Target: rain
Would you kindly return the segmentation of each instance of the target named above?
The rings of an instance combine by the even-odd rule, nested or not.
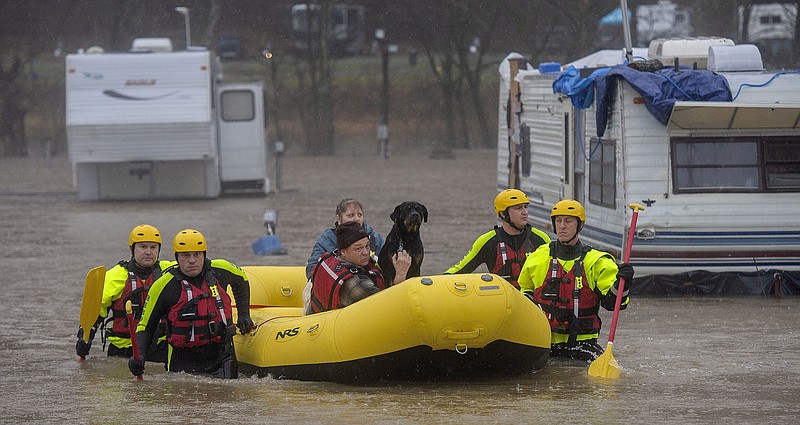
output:
[[[450,381],[381,381],[357,385],[242,375],[230,381],[185,374],[164,374],[161,365],[148,363],[142,382],[133,379],[124,359],[107,357],[98,335],[84,364],[79,363],[74,349],[84,280],[90,268],[129,259],[128,231],[140,222],[157,225],[166,236],[161,259],[171,259],[171,237],[186,227],[200,229],[208,239],[210,258],[225,258],[241,266],[304,266],[316,237],[333,224],[335,203],[352,196],[364,203],[366,221],[384,236],[390,232],[390,212],[403,200],[425,203],[431,218],[420,228],[425,247],[422,275],[438,275],[458,261],[477,237],[497,223],[491,203],[500,188],[509,186],[507,101],[499,64],[513,51],[535,70],[542,64],[566,64],[607,48],[624,55],[621,1],[398,1],[149,1],[1,2],[0,7],[0,251],[1,287],[7,296],[0,306],[0,344],[3,423],[215,422],[387,423],[781,423],[798,417],[800,326],[797,318],[797,255],[788,259],[782,288],[774,285],[772,269],[760,266],[734,287],[681,278],[653,283],[637,273],[629,306],[620,313],[613,353],[622,368],[619,380],[590,377],[584,365],[552,361],[540,371],[519,375]],[[262,143],[236,158],[228,168],[217,168],[227,155],[210,142],[224,130],[215,116],[205,123],[206,144],[198,143],[197,128],[181,127],[162,143],[153,124],[179,113],[195,114],[191,102],[154,115],[121,114],[71,103],[69,64],[92,57],[159,54],[130,52],[135,39],[168,40],[174,53],[197,53],[237,93],[249,87],[264,121]],[[742,1],[630,1],[625,2],[631,19],[631,45],[638,53],[657,37],[716,36],[758,46],[766,73],[792,72],[798,64],[793,30],[798,4]],[[134,121],[140,130],[127,133],[146,147],[144,155],[128,143],[103,151],[80,126],[99,117],[101,127],[117,121]],[[799,198],[791,163],[782,171],[766,149],[788,136],[770,128],[754,167],[780,174],[757,184],[786,184],[778,191],[788,204]],[[331,14],[332,22],[349,22],[321,48],[321,37],[302,35],[314,26],[309,9]],[[654,221],[669,200],[655,191],[640,218],[640,227],[660,233]],[[265,234],[278,236],[285,254],[257,255],[252,244]],[[155,96],[147,77],[129,79],[128,89],[114,96]],[[602,310],[601,344],[607,340],[613,313]],[[518,182],[533,197],[524,162],[520,157]],[[243,164],[252,159],[266,164],[262,174],[247,174]],[[647,232],[632,242],[634,254],[651,240]],[[744,171],[726,181],[748,186]],[[600,209],[586,189],[587,211]],[[753,228],[785,231],[753,219]],[[797,234],[800,222],[789,216],[787,227]],[[80,75],[89,83],[106,70]],[[784,153],[797,153],[796,142],[787,142]],[[753,99],[753,89],[745,87],[740,99]],[[231,99],[208,97],[214,107]],[[266,229],[265,211],[277,212]],[[629,215],[616,225],[624,231]],[[180,76],[179,70],[156,78]],[[653,128],[664,128],[648,115]],[[669,184],[694,182],[690,177]]]

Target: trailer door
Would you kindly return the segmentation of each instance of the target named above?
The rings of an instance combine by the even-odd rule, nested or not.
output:
[[[218,96],[218,118],[220,173],[223,189],[239,189],[246,188],[263,189],[265,193],[269,191],[267,172],[267,153],[263,89],[261,83],[220,84]]]

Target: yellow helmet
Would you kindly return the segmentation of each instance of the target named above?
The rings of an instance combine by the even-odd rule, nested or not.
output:
[[[525,193],[517,189],[505,189],[497,195],[494,201],[494,206],[496,214],[506,210],[509,207],[522,204],[529,204],[530,202]]]
[[[207,245],[205,237],[198,231],[193,229],[184,229],[176,235],[173,241],[173,247],[174,253],[185,252],[207,252]]]
[[[133,247],[134,244],[138,242],[154,242],[160,245],[162,244],[162,238],[158,229],[152,225],[146,224],[140,224],[132,229],[129,238],[129,247]]]
[[[554,218],[559,215],[572,216],[578,218],[583,223],[585,222],[586,218],[585,208],[577,201],[569,199],[565,200],[561,200],[554,205],[551,212],[551,218]]]

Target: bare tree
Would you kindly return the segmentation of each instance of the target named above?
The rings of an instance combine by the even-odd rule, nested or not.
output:
[[[305,31],[304,46],[296,51],[295,68],[301,94],[296,105],[303,125],[305,140],[305,153],[312,155],[333,155],[335,151],[333,114],[332,85],[333,59],[330,53],[329,34],[335,0],[306,1],[306,18],[303,23],[307,26]]]
[[[503,2],[499,1],[493,2],[478,1],[473,4],[464,4],[461,8],[464,19],[463,24],[474,33],[471,42],[468,37],[458,37],[457,40],[461,42],[455,50],[457,55],[457,62],[461,73],[466,81],[469,95],[475,112],[479,129],[479,136],[478,147],[491,147],[495,145],[495,133],[489,123],[486,111],[481,96],[481,88],[482,74],[486,70],[485,61],[486,55],[493,47],[493,42],[505,9]],[[466,41],[470,42],[466,45],[462,44]],[[462,147],[472,147],[468,145]]]
[[[26,110],[21,101],[23,97],[23,89],[21,79],[25,62],[19,53],[8,53],[0,65],[0,154],[7,156],[24,156],[27,152],[24,123]]]
[[[441,91],[440,100],[446,138],[432,150],[432,157],[452,157],[452,149],[477,146],[485,147],[494,146],[494,135],[481,98],[481,76],[485,68],[485,55],[490,50],[505,4],[504,0],[488,2],[477,0],[460,1],[450,0],[433,2],[418,0],[401,0],[402,13],[395,13],[396,16],[408,16],[406,21],[399,20],[397,31],[409,34],[410,42],[423,50]],[[478,140],[474,145],[466,122],[477,122]]]
[[[51,54],[57,45],[56,37],[63,22],[69,22],[70,16],[53,14],[49,16],[41,11],[42,4],[22,3],[5,1],[0,3],[0,69],[0,155],[9,156],[22,156],[28,153],[25,125],[26,115],[41,102],[40,81],[35,59],[39,55],[45,53]]]
[[[792,46],[792,56],[790,64],[796,67],[800,61],[800,16],[796,16],[800,13],[800,1],[795,1],[793,2],[796,6],[796,10],[798,11],[795,18],[795,24],[793,41]]]

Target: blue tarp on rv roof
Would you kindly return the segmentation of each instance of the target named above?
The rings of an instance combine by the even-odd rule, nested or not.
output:
[[[579,71],[574,66],[570,66],[553,82],[553,89],[554,93],[560,93],[569,96],[572,104],[575,108],[581,109],[585,109],[591,106],[594,101],[594,91],[596,80],[609,72],[611,68],[599,68],[593,71],[589,76],[582,78]]]
[[[592,92],[596,92],[596,114],[597,136],[602,137],[605,131],[616,82],[622,77],[635,91],[641,95],[648,110],[662,125],[667,125],[675,101],[731,101],[732,97],[726,78],[706,70],[676,69],[671,67],[652,72],[643,72],[622,65],[597,70],[586,78],[581,78],[578,70],[571,67],[564,71],[553,84],[554,92],[569,95],[575,108],[586,108],[592,104]]]

